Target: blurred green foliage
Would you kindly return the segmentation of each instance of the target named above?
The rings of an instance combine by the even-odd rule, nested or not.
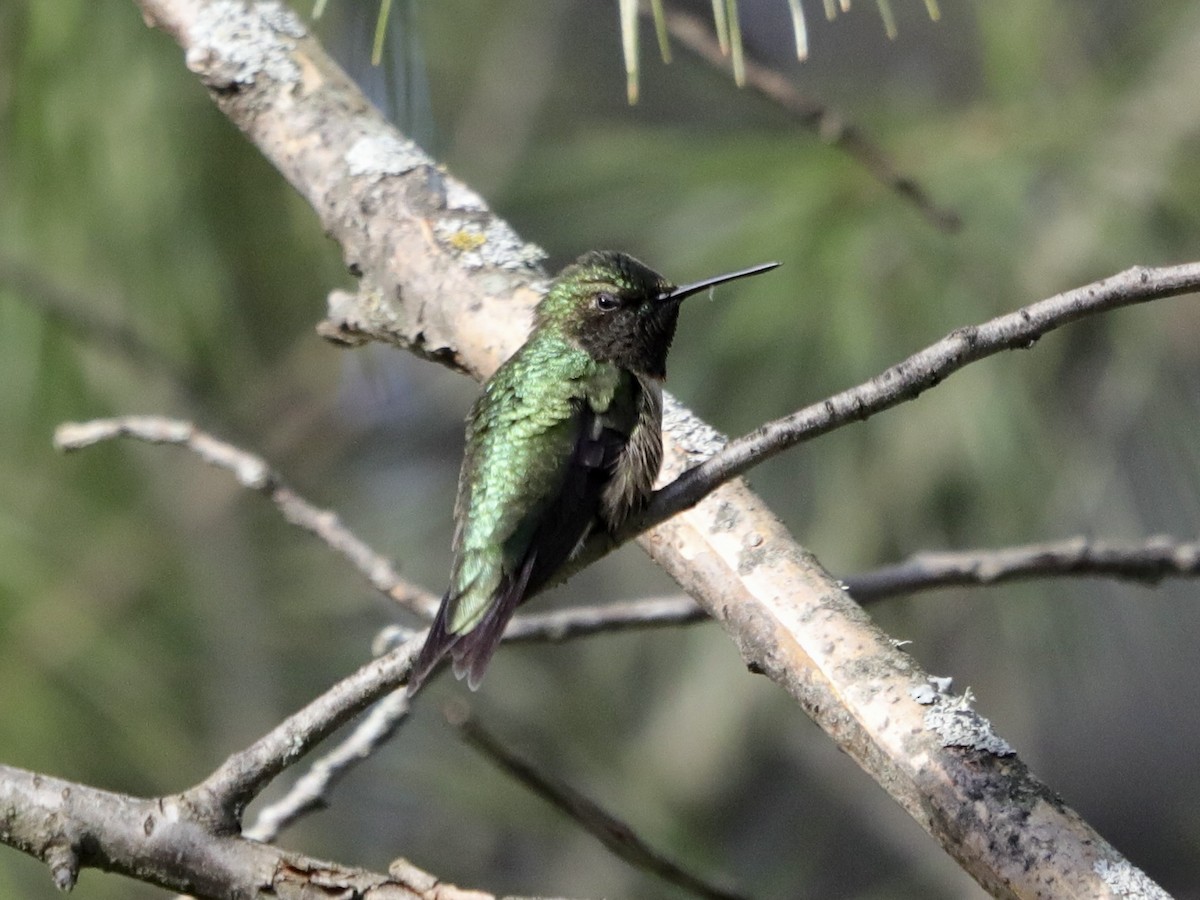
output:
[[[175,450],[116,444],[63,458],[49,444],[59,421],[141,411],[184,417],[265,456],[308,498],[330,507],[413,578],[438,590],[445,575],[462,417],[475,388],[456,376],[382,348],[346,354],[314,336],[327,290],[351,283],[313,214],[209,102],[168,37],[146,29],[132,3],[13,0],[0,6],[0,685],[0,761],[146,794],[181,790],[366,657],[371,634],[396,614],[330,553],[217,473]],[[771,258],[786,267],[688,308],[675,344],[668,387],[717,426],[734,434],[864,379],[950,330],[1131,266],[1197,259],[1200,232],[1200,13],[1185,0],[944,4],[936,25],[919,4],[895,4],[900,39],[888,43],[869,3],[828,25],[810,8],[810,62],[796,65],[784,3],[741,4],[746,45],[856,124],[966,226],[943,234],[856,164],[768,104],[681,51],[669,68],[644,52],[639,106],[627,106],[615,6],[582,2],[414,0],[396,5],[383,69],[364,67],[373,18],[341,0],[318,26],[383,107],[560,264],[589,247],[624,248],[680,281]],[[1075,325],[1028,350],[974,365],[919,400],[768,462],[750,480],[833,572],[857,571],[919,550],[1011,544],[1082,533],[1115,538],[1197,534],[1200,311],[1185,297]],[[503,650],[474,704],[487,725],[621,815],[672,856],[760,897],[924,898],[981,895],[963,874],[771,685],[745,675],[735,650],[715,627]],[[882,605],[872,613],[934,673],[955,676],[1037,771],[1123,851],[1181,897],[1200,880],[1200,769],[1191,750],[1200,731],[1193,648],[1200,623],[1194,584],[1142,588],[1084,581],[945,593]],[[449,880],[499,891],[621,897],[678,896],[621,865],[455,742],[435,708],[461,686],[438,684],[394,743],[340,788],[330,809],[284,836],[289,846],[379,869],[401,854]],[[556,603],[671,590],[668,581],[632,549],[558,590]],[[0,850],[0,897],[55,896],[43,866]],[[162,893],[88,870],[76,897],[153,897]]]

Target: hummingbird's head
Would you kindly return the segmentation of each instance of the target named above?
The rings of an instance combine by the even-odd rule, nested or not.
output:
[[[557,327],[598,361],[611,362],[637,373],[660,379],[665,378],[665,362],[676,329],[680,303],[686,297],[720,283],[775,268],[776,262],[678,287],[630,255],[612,251],[592,251],[585,254],[561,272],[535,311],[536,327]]]

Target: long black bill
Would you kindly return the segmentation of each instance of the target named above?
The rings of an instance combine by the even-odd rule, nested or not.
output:
[[[660,301],[675,300],[680,300],[704,290],[726,282],[751,276],[772,270],[780,265],[777,261],[754,266],[689,284],[676,287],[669,291],[659,294],[656,299]]]

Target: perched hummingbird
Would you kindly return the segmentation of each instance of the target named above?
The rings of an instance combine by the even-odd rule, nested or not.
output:
[[[614,531],[648,499],[661,464],[662,379],[682,300],[714,285],[773,269],[778,263],[765,264],[677,287],[633,257],[608,250],[587,253],[562,271],[535,310],[533,330],[524,345],[490,377],[467,419],[465,454],[458,481],[450,584],[410,676],[407,691],[411,697],[447,652],[453,657],[455,674],[476,689],[516,607],[543,586],[596,528]]]

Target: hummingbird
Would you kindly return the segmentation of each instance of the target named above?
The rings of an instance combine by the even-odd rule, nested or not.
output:
[[[411,697],[447,653],[452,657],[455,674],[476,689],[516,607],[543,587],[596,529],[614,532],[649,499],[662,459],[662,383],[682,300],[717,285],[774,269],[779,263],[769,263],[678,286],[626,253],[592,250],[561,271],[535,309],[533,329],[525,342],[486,382],[466,421],[466,447],[457,489],[450,583],[408,680],[407,693]]]

